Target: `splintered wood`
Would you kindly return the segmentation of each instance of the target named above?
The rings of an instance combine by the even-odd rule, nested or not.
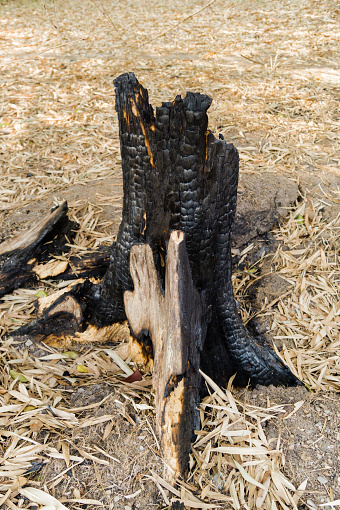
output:
[[[200,352],[202,345],[201,306],[200,297],[193,285],[185,244],[184,233],[175,230],[170,237],[167,254],[164,298],[159,286],[158,277],[155,267],[151,248],[147,245],[134,246],[131,251],[130,262],[131,273],[135,288],[133,292],[125,292],[124,297],[126,313],[133,333],[137,338],[143,332],[149,332],[152,339],[154,355],[153,386],[155,390],[156,418],[157,431],[160,437],[166,466],[170,468],[166,475],[169,480],[178,475],[186,472],[196,409],[198,401]]]

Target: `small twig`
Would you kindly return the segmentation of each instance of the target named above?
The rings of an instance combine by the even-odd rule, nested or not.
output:
[[[157,445],[157,449],[160,450],[159,442],[158,441],[154,431],[152,427],[147,418],[146,416],[146,421],[153,436],[156,444]]]
[[[262,66],[265,65],[264,63],[251,58],[244,55],[240,53],[240,56],[245,59],[252,62]]]
[[[92,0],[92,1],[97,8],[109,22],[116,31],[118,32],[118,29],[116,25],[111,18],[103,6],[99,7],[99,6],[96,1],[97,0]],[[126,42],[126,37],[125,39],[124,35],[120,34],[121,37],[124,42]]]
[[[45,2],[43,2],[43,6],[47,16],[48,16],[49,20],[53,27],[57,30],[59,30],[59,27],[55,24],[54,23],[51,17],[48,12]],[[56,16],[55,3],[54,5],[55,14]],[[58,20],[57,21],[58,23]]]
[[[83,460],[76,462],[77,463],[71,465],[65,469],[61,472],[59,473],[51,479],[44,483],[49,484],[51,483],[58,478],[62,478],[64,474],[65,474],[72,469],[78,465],[84,462],[85,459],[81,459]]]
[[[161,37],[180,25],[186,21],[202,11],[214,3],[217,0],[211,0],[211,1],[202,7],[191,14],[187,16],[161,33],[149,39],[143,43],[142,42],[138,48],[139,49],[149,43]]]

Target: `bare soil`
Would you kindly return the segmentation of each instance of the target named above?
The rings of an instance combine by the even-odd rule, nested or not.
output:
[[[162,499],[156,486],[145,478],[152,469],[162,475],[162,463],[160,459],[158,447],[153,434],[153,419],[152,415],[139,416],[131,403],[123,396],[104,383],[99,383],[79,388],[70,395],[70,407],[81,407],[102,401],[105,397],[110,396],[96,411],[96,416],[114,415],[112,432],[103,440],[106,423],[89,427],[85,429],[75,429],[69,434],[64,434],[63,440],[68,442],[71,454],[79,455],[79,450],[86,449],[95,445],[111,456],[110,465],[106,466],[95,464],[91,460],[87,460],[64,475],[63,480],[54,488],[54,494],[58,499],[65,498],[72,499],[79,491],[80,497],[103,501],[105,507],[119,510],[136,509],[153,509],[162,507]],[[56,459],[44,466],[40,473],[41,480],[48,482],[58,476],[65,466],[64,461]],[[96,457],[109,460],[99,452]],[[88,411],[88,416],[93,416],[93,412]]]
[[[252,391],[242,390],[236,393],[237,398],[244,399],[253,405],[260,406],[279,404],[290,404],[287,408],[289,414],[293,408],[293,404],[303,401],[304,402],[300,409],[290,417],[281,416],[276,420],[271,420],[264,428],[267,438],[272,439],[279,437],[284,451],[286,464],[284,471],[295,485],[299,486],[304,480],[308,479],[307,490],[303,498],[309,508],[317,508],[321,504],[329,501],[330,496],[334,496],[335,500],[340,498],[340,457],[339,452],[340,400],[338,394],[332,393],[313,394],[308,392],[305,388],[292,388],[260,387]]]
[[[70,407],[80,407],[99,402],[109,395],[109,399],[100,406],[96,412],[97,417],[108,414],[115,415],[115,422],[109,437],[103,440],[105,424],[87,427],[85,435],[83,429],[75,429],[69,434],[63,434],[62,440],[68,442],[71,454],[77,455],[81,449],[97,446],[116,459],[110,466],[100,466],[89,460],[69,471],[51,492],[59,499],[77,497],[92,498],[103,502],[105,506],[119,510],[165,508],[164,501],[155,485],[146,478],[151,469],[163,476],[163,466],[159,456],[158,446],[152,433],[153,423],[153,415],[138,416],[132,405],[121,395],[103,382],[79,388],[70,395]],[[339,453],[340,407],[339,395],[332,392],[319,394],[310,393],[304,388],[278,388],[272,387],[258,387],[252,391],[248,389],[234,390],[235,398],[256,406],[285,405],[286,414],[264,424],[263,429],[268,439],[276,446],[279,437],[279,445],[283,450],[285,457],[284,473],[296,487],[308,479],[307,489],[303,497],[304,504],[300,504],[299,508],[319,508],[320,504],[340,498],[340,457]],[[53,459],[40,470],[39,480],[51,487],[51,482],[65,467],[64,461]],[[302,401],[302,405],[294,415],[287,417],[294,410],[294,404]],[[222,504],[221,508],[233,508],[228,504]],[[61,440],[56,437],[54,447]],[[108,459],[99,453],[96,457]]]

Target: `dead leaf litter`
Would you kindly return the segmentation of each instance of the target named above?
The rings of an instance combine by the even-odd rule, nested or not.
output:
[[[303,197],[274,235],[279,244],[275,253],[259,258],[256,264],[247,266],[248,246],[241,255],[247,267],[234,273],[234,287],[246,323],[253,315],[270,322],[269,334],[279,355],[312,393],[331,399],[334,417],[338,412],[337,398],[340,387],[339,214],[340,140],[338,46],[339,5],[335,0],[242,2],[158,2],[152,5],[131,1],[128,8],[119,2],[36,2],[2,1],[0,150],[2,154],[0,181],[0,213],[6,235],[12,235],[6,224],[9,214],[30,217],[38,200],[60,205],[69,190],[85,190],[69,201],[70,218],[79,226],[65,253],[54,261],[66,263],[69,257],[111,244],[116,227],[104,212],[121,210],[121,180],[118,126],[114,111],[113,77],[132,69],[149,90],[153,104],[193,89],[214,96],[209,126],[233,142],[240,151],[242,173],[283,174],[299,183]],[[40,281],[36,288],[18,289],[0,301],[1,357],[1,451],[0,502],[8,508],[108,508],[112,509],[161,508],[179,500],[188,508],[296,508],[339,507],[340,487],[339,468],[329,451],[336,443],[336,425],[329,427],[327,413],[320,424],[316,419],[322,408],[305,421],[315,417],[315,436],[310,444],[302,444],[308,457],[299,456],[308,473],[314,454],[319,456],[315,478],[299,479],[288,444],[287,429],[274,428],[304,414],[304,398],[287,403],[287,394],[268,399],[260,405],[238,396],[230,387],[223,391],[207,380],[210,394],[200,405],[201,428],[192,447],[189,478],[170,488],[163,479],[163,468],[153,427],[151,376],[115,351],[118,345],[82,346],[63,353],[44,345],[17,344],[6,335],[34,318],[34,302],[70,283],[46,279]],[[287,283],[287,292],[253,310],[247,304],[247,292],[256,279],[263,278],[268,269]],[[125,384],[123,379],[138,368],[142,371],[143,380]],[[117,191],[107,194],[105,182],[113,183]],[[93,185],[102,186],[94,196],[88,190]],[[289,428],[289,436],[298,437],[299,432]],[[267,431],[273,423],[274,436]]]

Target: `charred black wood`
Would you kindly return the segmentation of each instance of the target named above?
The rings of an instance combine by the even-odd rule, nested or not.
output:
[[[60,338],[83,331],[87,327],[90,311],[93,305],[92,296],[96,286],[87,279],[74,282],[69,287],[49,296],[39,299],[36,303],[36,320],[30,322],[12,333],[13,337],[29,336],[36,341],[50,339]]]
[[[69,266],[67,270],[55,277],[58,279],[69,280],[77,278],[97,278],[101,279],[105,274],[109,265],[112,247],[105,246],[101,246],[94,252],[81,256],[81,258],[75,257],[71,257],[69,260]]]
[[[0,297],[20,287],[36,283],[39,279],[39,274],[36,270],[37,265],[47,262],[51,256],[67,252],[66,242],[71,241],[76,232],[77,225],[67,218],[67,202],[47,214],[40,220],[11,239],[0,244]],[[80,257],[70,257],[67,269],[56,274],[48,274],[42,278],[70,280],[80,278],[103,278],[109,264],[111,248],[103,246],[96,251]]]
[[[16,289],[25,286],[23,285],[31,284],[38,281],[37,277],[33,271],[33,264],[29,264],[24,262],[18,267],[17,265],[12,265],[10,261],[9,263],[3,265],[2,269],[0,271],[0,298]]]
[[[201,368],[222,386],[236,372],[235,384],[294,385],[301,384],[269,346],[255,341],[244,326],[237,309],[232,288],[231,232],[236,208],[239,158],[236,148],[222,139],[216,139],[208,127],[207,111],[212,101],[207,95],[189,93],[183,99],[178,95],[173,102],[164,103],[154,111],[149,103],[147,90],[142,87],[131,72],[115,79],[116,105],[119,121],[123,178],[123,203],[122,220],[116,242],[112,248],[109,265],[101,285],[94,286],[88,282],[83,283],[84,289],[63,298],[66,304],[46,306],[47,316],[42,315],[34,326],[37,331],[47,334],[71,324],[72,331],[81,331],[87,321],[100,328],[125,320],[124,293],[134,289],[129,267],[131,247],[144,243],[150,246],[161,287],[164,293],[167,249],[171,232],[177,230],[184,233],[193,284],[201,296],[203,321],[207,329],[201,360]],[[74,304],[80,298],[80,309]],[[75,318],[71,319],[72,310],[74,306]],[[57,327],[52,326],[54,319],[58,321]]]
[[[116,243],[112,250],[111,261],[98,294],[98,303],[91,320],[100,327],[126,319],[123,297],[125,290],[134,290],[129,267],[129,258],[132,245],[146,243],[151,247],[158,275],[164,290],[164,270],[167,246],[171,231],[178,230],[184,232],[193,281],[203,300],[205,321],[208,327],[201,363],[202,368],[220,384],[224,384],[229,376],[237,372],[236,383],[240,385],[272,384],[297,385],[299,381],[268,346],[257,344],[244,326],[237,310],[232,287],[231,231],[236,208],[239,157],[235,147],[221,139],[217,140],[208,129],[208,118],[206,113],[212,101],[207,95],[188,93],[183,100],[179,95],[173,102],[165,103],[154,112],[148,101],[148,94],[131,72],[115,79],[116,97],[116,108],[119,120],[124,192],[122,219]]]
[[[25,284],[38,280],[32,269],[34,264],[32,259],[36,259],[41,260],[44,256],[44,252],[49,252],[55,247],[57,242],[65,245],[66,240],[65,235],[69,234],[70,230],[74,227],[74,223],[69,220],[67,216],[67,203],[65,202],[47,214],[28,229],[20,233],[14,237],[0,244],[0,297],[16,289]]]

